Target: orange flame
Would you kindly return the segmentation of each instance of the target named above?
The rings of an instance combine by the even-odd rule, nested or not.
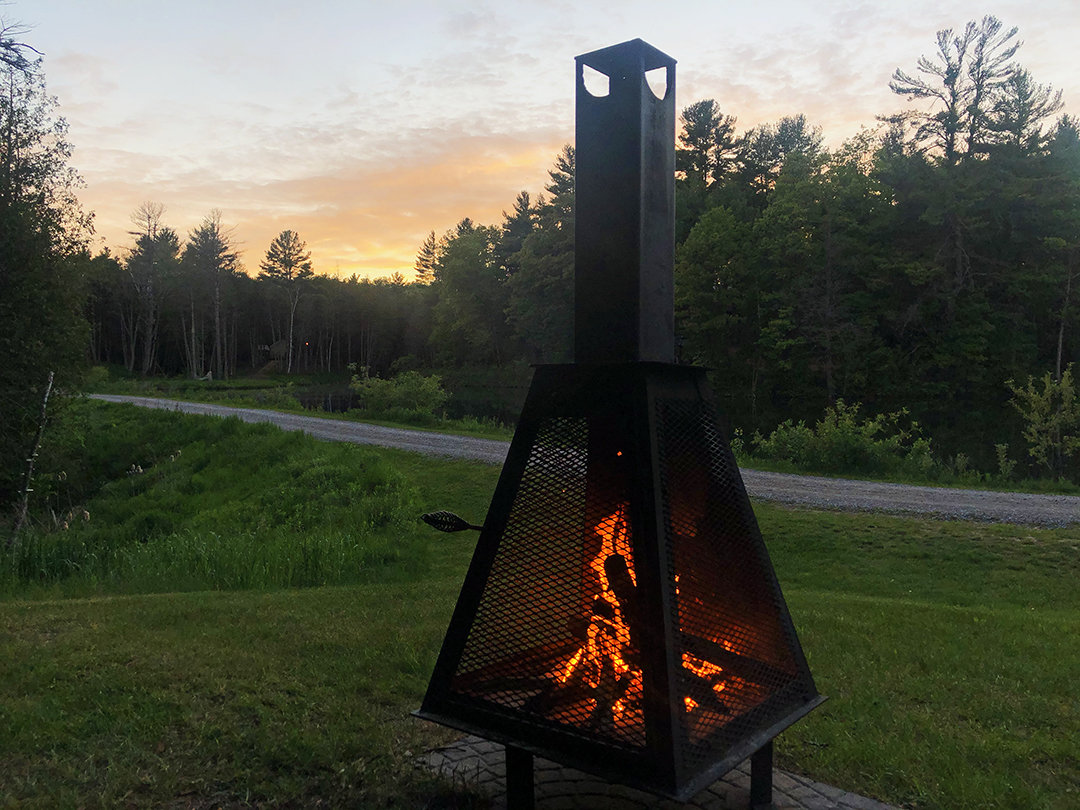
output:
[[[607,605],[606,615],[593,614],[590,618],[585,645],[577,650],[564,667],[551,674],[561,683],[567,683],[576,673],[593,688],[599,687],[605,666],[619,679],[631,678],[622,697],[614,701],[611,708],[616,721],[624,716],[630,704],[639,699],[642,691],[641,673],[627,659],[632,638],[625,611],[609,579],[605,563],[613,556],[618,554],[624,562],[632,584],[636,587],[636,575],[633,564],[631,538],[626,516],[626,506],[624,505],[599,522],[594,529],[602,543],[598,553],[588,564],[600,583],[600,592],[596,597]]]

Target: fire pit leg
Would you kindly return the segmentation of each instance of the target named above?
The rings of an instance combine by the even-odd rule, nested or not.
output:
[[[505,756],[507,799],[507,810],[534,810],[534,780],[533,757],[531,753],[507,744],[505,748]]]
[[[771,740],[751,756],[750,810],[776,810],[772,800],[773,744]]]

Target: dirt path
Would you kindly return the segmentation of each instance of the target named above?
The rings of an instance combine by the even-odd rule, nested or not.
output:
[[[1005,493],[859,481],[747,470],[741,470],[748,492],[755,499],[851,511],[877,511],[926,515],[939,518],[1054,526],[1080,526],[1080,496]],[[90,395],[96,399],[114,402],[126,402],[144,407],[220,416],[235,416],[246,422],[270,422],[286,430],[300,430],[320,439],[396,448],[427,454],[477,460],[493,464],[503,464],[509,446],[508,442],[378,426],[355,422],[281,413],[272,411],[142,397],[107,395]]]

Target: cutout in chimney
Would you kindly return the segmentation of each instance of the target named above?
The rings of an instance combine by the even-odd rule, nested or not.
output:
[[[582,79],[585,87],[591,96],[598,98],[607,97],[610,91],[610,77],[607,75],[586,65],[582,65]]]
[[[646,81],[653,95],[659,100],[663,100],[667,94],[668,84],[668,68],[656,68],[645,72]]]

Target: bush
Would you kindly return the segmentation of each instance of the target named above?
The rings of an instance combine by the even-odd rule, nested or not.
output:
[[[919,436],[919,426],[913,422],[906,428],[900,425],[907,411],[879,415],[872,418],[860,418],[859,405],[848,405],[840,399],[835,406],[829,407],[821,421],[811,429],[801,421],[796,424],[789,420],[781,424],[765,439],[755,432],[753,455],[764,459],[791,462],[803,470],[828,473],[860,473],[876,475],[897,474],[929,478],[936,465],[931,454],[930,441]]]
[[[1071,363],[1057,381],[1049,371],[1042,378],[1040,392],[1033,377],[1029,377],[1026,386],[1022,388],[1010,380],[1005,383],[1014,395],[1010,402],[1025,420],[1024,437],[1029,446],[1029,455],[1033,462],[1056,478],[1067,477],[1070,470],[1070,459],[1080,462],[1080,397],[1074,384]]]
[[[426,377],[415,371],[405,371],[390,379],[371,378],[364,374],[355,375],[350,386],[358,394],[360,409],[377,414],[401,413],[410,414],[432,414],[446,403],[447,395],[441,384],[441,379],[434,375]]]
[[[90,368],[84,376],[82,389],[87,392],[97,392],[106,388],[110,381],[110,373],[108,367],[101,365],[97,365]]]

